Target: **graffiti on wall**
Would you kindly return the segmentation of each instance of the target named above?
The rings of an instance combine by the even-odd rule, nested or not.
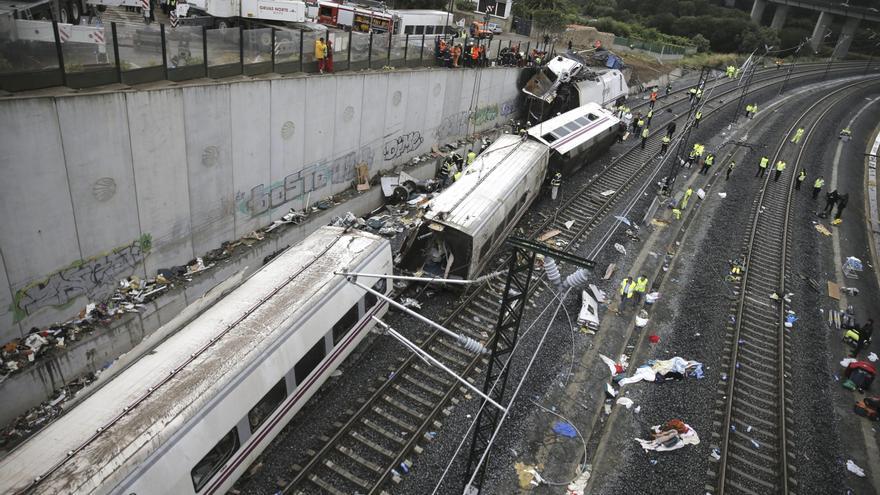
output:
[[[498,104],[480,108],[473,112],[467,111],[463,111],[442,118],[434,134],[437,139],[441,141],[450,138],[455,138],[469,134],[469,125],[473,125],[476,127],[489,123],[501,117],[505,117],[513,114],[517,111],[515,98]]]
[[[444,117],[441,121],[435,133],[435,137],[440,141],[452,137],[458,137],[467,134],[467,130],[469,122],[469,111],[463,111]]]
[[[516,112],[517,108],[516,107],[516,100],[515,99],[500,103],[500,115],[504,117],[512,114]]]
[[[249,192],[237,192],[235,199],[237,209],[242,213],[252,216],[259,215],[269,210],[280,207],[291,201],[301,198],[308,193],[317,192],[331,184],[348,183],[356,178],[356,165],[363,164],[367,165],[368,169],[372,169],[374,151],[369,147],[364,147],[357,151],[353,151],[332,160],[323,160],[305,167],[300,171],[287,175],[281,180],[272,182],[268,185],[260,184],[251,188]],[[314,199],[318,199],[317,194]]]
[[[498,105],[492,105],[477,109],[474,113],[472,119],[475,126],[480,126],[486,123],[493,121],[498,118],[499,114],[499,109]]]
[[[423,139],[420,131],[412,131],[400,135],[396,138],[389,140],[384,143],[384,160],[390,161],[400,157],[407,153],[416,151],[423,142]]]
[[[151,234],[143,234],[140,238],[130,244],[115,249],[110,252],[84,260],[80,260],[40,281],[32,283],[16,291],[12,307],[16,323],[43,307],[63,307],[73,302],[79,297],[85,295],[91,298],[99,298],[111,292],[119,279],[130,275],[137,265],[142,262],[152,246]]]

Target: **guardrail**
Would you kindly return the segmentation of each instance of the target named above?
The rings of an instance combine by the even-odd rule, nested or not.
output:
[[[15,20],[10,31],[0,32],[0,89],[12,92],[62,86],[80,89],[115,83],[131,85],[164,80],[181,81],[199,78],[217,79],[237,75],[255,75],[269,73],[315,73],[319,71],[314,49],[317,38],[330,37],[332,48],[332,71],[340,71],[390,67],[419,67],[445,65],[436,57],[435,48],[441,35],[400,35],[291,29],[276,27],[249,29],[242,27],[209,29],[201,25],[179,25],[173,28],[164,24],[137,25],[112,23],[108,26],[78,26],[47,21]],[[512,40],[482,40],[468,37],[455,41],[466,47],[469,42],[485,48],[486,58],[479,62],[460,59],[462,67],[485,65],[498,58],[504,48],[511,48]],[[524,50],[528,54],[528,42]]]
[[[638,49],[662,55],[666,54],[673,55],[682,55],[696,53],[696,47],[692,47],[662,43],[648,42],[615,35],[614,44],[631,48],[632,49]]]

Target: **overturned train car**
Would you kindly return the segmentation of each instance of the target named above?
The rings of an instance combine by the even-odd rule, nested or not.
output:
[[[540,191],[547,171],[550,151],[543,142],[504,133],[466,169],[460,179],[428,203],[425,219],[412,246],[408,250],[400,266],[409,271],[423,271],[432,275],[466,279],[480,272],[490,255],[503,240]]]
[[[612,113],[595,103],[589,103],[532,127],[528,131],[530,136],[549,147],[551,151],[550,164],[551,176],[557,172],[561,173],[566,177],[586,166],[591,160],[604,153],[626,130],[625,124]]]

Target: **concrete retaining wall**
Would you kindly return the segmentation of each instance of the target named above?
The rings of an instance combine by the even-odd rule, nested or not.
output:
[[[352,187],[356,164],[367,163],[371,174],[390,169],[438,145],[506,121],[515,112],[517,69],[494,68],[481,71],[422,70],[288,78],[76,96],[0,100],[0,264],[0,343],[26,334],[29,328],[69,319],[89,302],[110,293],[119,279],[132,275],[153,276],[157,269],[183,264],[280,217],[291,208],[300,208]],[[302,238],[343,211],[329,211],[215,270],[184,291],[158,298],[142,313],[117,321],[111,330],[89,336],[58,357],[47,359],[0,383],[0,396],[17,399],[0,409],[0,424],[46,397],[52,390],[80,373],[102,367],[175,316],[183,308],[230,275],[259,268],[263,256]],[[377,187],[340,207],[362,215],[381,204]]]

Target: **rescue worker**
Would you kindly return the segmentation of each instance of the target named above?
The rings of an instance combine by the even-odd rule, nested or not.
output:
[[[767,169],[769,162],[769,158],[765,156],[762,156],[759,163],[759,168],[755,175],[755,177],[763,177]]]
[[[322,75],[324,71],[326,49],[323,36],[315,41],[314,48],[314,53],[315,57],[319,71]]]
[[[681,210],[685,210],[688,204],[689,200],[693,193],[693,189],[689,186],[685,193],[681,202],[680,208]]]
[[[745,108],[745,114],[747,118],[750,118],[752,112],[752,108],[753,108],[752,104],[747,104]]]
[[[619,288],[620,302],[618,306],[618,315],[622,312],[627,302],[632,299],[634,294],[635,284],[631,277],[627,277],[622,280]]]
[[[654,114],[653,105],[650,110],[648,112],[646,116],[646,125],[649,126],[651,125],[652,118]]]
[[[847,127],[840,131],[839,135],[839,139],[843,140],[844,141],[848,141],[851,139],[852,135],[852,131]]]
[[[657,98],[657,88],[654,88],[651,92],[649,97],[650,107],[652,111],[655,105]],[[649,125],[650,123],[650,115],[649,117]]]
[[[695,95],[695,99],[698,101],[700,100],[703,94],[703,92],[702,88],[698,88],[696,91]]]
[[[648,280],[643,274],[638,277],[635,283],[634,291],[635,293],[635,301],[636,305],[642,302],[642,299],[647,289]]]
[[[694,120],[694,129],[698,128],[702,117],[702,112],[703,111],[699,110],[695,113]]]
[[[800,171],[796,181],[795,188],[796,190],[800,190],[802,184],[805,180],[807,176],[806,170],[802,168]]]
[[[562,174],[560,172],[556,172],[550,183],[551,187],[551,199],[556,201],[557,197],[559,188],[561,185]]]
[[[732,78],[734,77],[735,69],[733,66],[727,66],[726,69],[726,75],[728,78]]]
[[[472,150],[468,152],[466,160],[466,164],[469,166],[474,162],[477,156],[477,154]]]
[[[669,135],[665,135],[661,140],[661,146],[660,155],[664,155],[667,151],[671,141],[671,139]]]
[[[693,102],[696,96],[697,91],[697,87],[693,87],[688,90],[689,98],[689,102]]]
[[[814,182],[813,190],[812,195],[812,199],[817,199],[820,192],[825,183],[823,176],[819,176]]]
[[[756,103],[752,103],[754,104],[751,104],[751,109],[749,115],[748,113],[748,118],[752,120],[758,110],[758,107]]]
[[[645,126],[641,133],[641,149],[645,150],[647,140],[649,136],[649,128]]]
[[[457,170],[452,154],[450,153],[444,161],[439,172],[438,177],[443,187],[448,186]]]
[[[786,167],[786,162],[782,160],[778,160],[775,167],[775,171],[774,182],[778,181],[779,178]]]
[[[799,144],[799,143],[802,138],[804,134],[804,129],[802,128],[798,128],[795,133],[790,142],[794,144]]]
[[[704,161],[702,168],[700,171],[700,174],[706,175],[710,168],[714,163],[715,155],[711,153],[709,153]]]
[[[674,219],[679,220],[681,219],[681,210],[677,208],[674,208],[673,207],[672,212]]]
[[[731,160],[728,165],[726,173],[726,181],[729,181],[730,176],[736,165],[735,161]]]
[[[674,134],[677,126],[675,121],[673,120],[668,124],[666,128],[667,134],[670,138],[673,137]]]
[[[837,190],[826,193],[826,204],[822,214],[820,214],[823,218],[828,216],[830,214],[837,202],[839,197]]]
[[[671,92],[672,90],[672,87],[671,82],[667,82],[665,89],[665,93],[667,97]]]
[[[848,201],[848,192],[839,196],[837,204],[837,211],[835,215],[835,222],[831,222],[834,224],[839,224],[839,222],[842,212],[847,205]]]

